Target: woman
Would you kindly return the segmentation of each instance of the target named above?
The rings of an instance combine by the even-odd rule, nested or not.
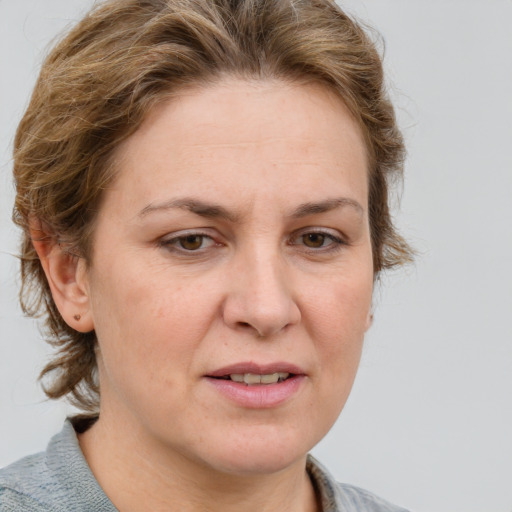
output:
[[[411,252],[395,231],[388,211],[387,182],[400,174],[404,146],[383,87],[381,61],[367,35],[330,0],[113,0],[98,4],[48,56],[15,140],[16,222],[23,229],[22,272],[24,306],[31,315],[45,314],[49,341],[59,346],[58,356],[43,371],[49,398],[68,397],[85,412],[67,423],[42,454],[29,457],[2,471],[0,479],[1,510],[195,510],[386,511],[401,510],[361,489],[339,484],[307,453],[330,429],[343,407],[355,377],[365,332],[371,324],[372,286],[382,270],[408,261]]]

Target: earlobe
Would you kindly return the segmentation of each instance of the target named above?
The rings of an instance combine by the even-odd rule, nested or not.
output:
[[[368,313],[366,321],[365,331],[368,331],[372,325],[373,324],[374,316],[372,309],[374,308],[372,308]]]
[[[39,221],[31,222],[30,232],[33,245],[38,255],[49,285],[55,303],[65,322],[74,329],[80,332],[91,332],[94,328],[94,324],[90,310],[90,305],[87,281],[86,263],[83,259],[67,250],[57,240],[53,235],[46,233]]]

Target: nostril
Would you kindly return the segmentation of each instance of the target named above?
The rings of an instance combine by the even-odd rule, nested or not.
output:
[[[237,326],[241,329],[247,332],[248,331],[252,332],[260,338],[265,336],[264,334],[249,322],[245,322],[239,321],[241,322],[237,322]]]

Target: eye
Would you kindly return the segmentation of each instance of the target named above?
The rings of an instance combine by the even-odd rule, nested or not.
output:
[[[206,238],[204,235],[191,234],[183,237],[178,238],[178,243],[180,247],[186,250],[193,251],[197,250],[202,248]]]
[[[199,252],[206,249],[215,244],[215,241],[209,236],[202,233],[189,233],[181,235],[175,236],[171,238],[166,238],[160,241],[160,245],[168,249],[183,252]]]
[[[310,248],[320,248],[324,246],[325,242],[332,242],[332,240],[322,233],[309,233],[301,236],[302,240],[305,245]]]
[[[291,245],[302,246],[309,250],[334,250],[345,244],[342,238],[336,234],[320,230],[311,230],[299,233],[292,238],[290,242]]]

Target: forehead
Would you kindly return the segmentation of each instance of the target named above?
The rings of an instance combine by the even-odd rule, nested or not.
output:
[[[115,156],[120,175],[114,188],[131,185],[140,197],[149,194],[165,196],[171,190],[175,191],[188,184],[214,192],[225,181],[234,180],[239,188],[257,190],[263,180],[281,182],[288,177],[291,186],[303,185],[306,194],[313,184],[320,188],[324,184],[325,192],[342,175],[346,184],[355,189],[366,187],[367,163],[365,147],[359,126],[338,96],[327,87],[317,84],[293,84],[276,80],[262,81],[250,81],[227,79],[209,86],[189,88],[154,107],[137,131],[118,148]]]
[[[138,136],[143,136],[154,124],[162,122],[162,117],[172,113],[178,118],[188,117],[194,124],[189,126],[197,133],[197,129],[201,129],[215,141],[217,135],[223,137],[228,136],[233,141],[243,141],[245,136],[250,143],[262,135],[260,130],[264,129],[268,136],[279,135],[280,123],[288,123],[296,135],[318,138],[326,135],[320,128],[326,124],[331,128],[336,128],[336,135],[362,137],[361,131],[358,124],[338,94],[325,85],[315,82],[291,82],[278,79],[254,80],[246,80],[227,77],[208,85],[193,85],[179,90],[168,99],[151,109],[138,131]],[[209,130],[221,126],[238,128],[230,133]],[[186,130],[187,126],[179,126],[181,131]]]

